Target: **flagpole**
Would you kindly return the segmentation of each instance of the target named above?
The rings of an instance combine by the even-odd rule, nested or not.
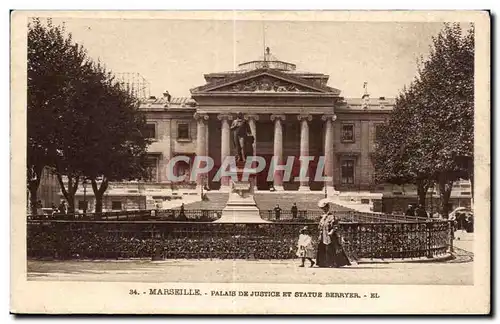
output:
[[[263,60],[266,61],[266,47],[265,30],[265,22],[263,19],[262,23],[263,39]]]

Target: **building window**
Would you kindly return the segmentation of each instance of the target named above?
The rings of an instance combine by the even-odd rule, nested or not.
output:
[[[120,201],[112,201],[112,205],[111,209],[114,210],[122,210],[122,202]]]
[[[354,124],[343,124],[342,127],[342,138],[341,136],[342,142],[354,142]]]
[[[177,139],[180,140],[188,140],[190,139],[189,128],[189,124],[187,123],[179,123],[177,126]]]
[[[354,160],[343,160],[341,164],[341,178],[342,184],[354,184]]]
[[[147,138],[151,139],[155,139],[156,137],[156,125],[154,124],[146,124],[144,131],[144,136]]]
[[[153,182],[157,182],[157,158],[155,157],[148,157],[146,161],[145,165],[147,172],[147,176],[146,181]]]
[[[190,165],[184,161],[179,161],[175,164],[174,168],[174,172],[175,176],[179,177],[182,176],[186,176],[184,180],[185,181],[189,181],[189,179]]]

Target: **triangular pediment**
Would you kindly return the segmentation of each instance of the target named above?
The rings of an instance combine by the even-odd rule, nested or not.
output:
[[[193,93],[235,92],[236,93],[332,93],[336,93],[335,89],[330,88],[295,76],[280,72],[271,70],[255,70],[221,80],[193,89]]]
[[[208,91],[231,92],[321,92],[316,89],[293,82],[265,74],[264,74],[241,81],[218,87]]]

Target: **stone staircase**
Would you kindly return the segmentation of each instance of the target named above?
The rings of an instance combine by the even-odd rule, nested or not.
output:
[[[214,192],[206,192],[207,200],[203,201],[200,200],[200,196],[198,195],[198,199],[194,202],[190,202],[184,201],[184,206],[186,210],[222,210],[226,205],[228,198],[228,193]],[[179,205],[174,209],[178,209],[180,207],[180,203]]]
[[[291,192],[273,192],[271,193],[256,193],[254,198],[260,211],[271,210],[278,204],[282,210],[286,211],[290,210],[294,202],[296,203],[299,210],[315,211],[319,212],[320,210],[317,205],[319,200],[324,198],[324,193],[313,193]],[[332,204],[334,211],[349,211],[350,209],[337,204]]]
[[[283,192],[257,192],[254,196],[255,201],[259,210],[263,211],[272,210],[278,203],[283,211],[289,211],[295,201],[299,210],[304,210],[320,212],[320,210],[317,205],[318,201],[324,198],[324,193]],[[205,201],[198,200],[193,202],[184,201],[186,211],[187,210],[198,210],[202,209],[209,210],[222,210],[226,205],[228,198],[228,193],[214,192],[206,192],[207,200]],[[340,204],[333,204],[333,211],[351,211],[351,208],[345,207]],[[176,210],[183,201],[178,201],[178,206],[175,206]]]

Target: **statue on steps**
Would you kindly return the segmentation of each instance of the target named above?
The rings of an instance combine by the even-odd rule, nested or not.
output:
[[[233,133],[233,142],[236,149],[236,162],[244,162],[249,155],[253,155],[253,150],[254,136],[252,135],[250,127],[247,122],[244,118],[243,113],[239,112],[236,119],[233,122],[230,129]]]

